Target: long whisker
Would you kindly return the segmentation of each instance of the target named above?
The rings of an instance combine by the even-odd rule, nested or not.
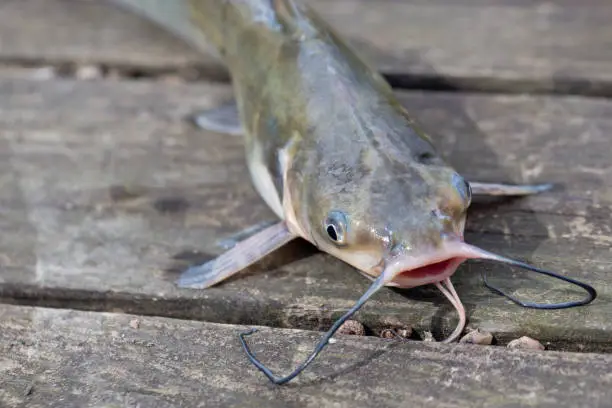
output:
[[[466,316],[465,309],[458,295],[455,290],[450,278],[447,278],[441,282],[436,282],[435,284],[438,289],[448,298],[451,303],[455,308],[459,316],[459,321],[456,328],[451,335],[441,342],[444,343],[448,343],[452,342],[458,338],[463,331],[465,327],[466,321]],[[446,283],[447,288],[443,287]]]
[[[249,360],[275,384],[280,385],[285,383],[291,380],[301,373],[317,356],[325,347],[333,336],[343,323],[347,320],[363,306],[371,296],[375,294],[378,290],[384,286],[386,274],[382,272],[378,277],[350,310],[337,320],[329,330],[319,342],[309,357],[292,372],[288,375],[284,377],[277,377],[253,355],[244,338],[254,333],[257,329],[252,329],[246,332],[240,334],[240,340]]]
[[[488,282],[484,270],[482,273],[483,279],[486,286],[493,291],[505,297],[515,303],[526,308],[543,309],[562,309],[580,306],[588,304],[597,298],[597,291],[591,286],[583,282],[567,277],[561,275],[557,273],[530,265],[526,263],[501,256],[470,245],[472,251],[476,251],[480,259],[514,266],[537,273],[546,275],[582,288],[587,292],[587,296],[581,300],[547,304],[532,302],[524,302],[504,292],[500,289],[492,285]]]

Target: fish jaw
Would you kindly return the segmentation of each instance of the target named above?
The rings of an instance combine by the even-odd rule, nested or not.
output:
[[[481,257],[477,250],[471,246],[461,241],[452,241],[444,244],[437,250],[421,255],[416,256],[407,254],[403,254],[386,261],[384,269],[382,273],[386,275],[386,286],[390,286],[402,288],[412,288],[429,284],[433,284],[444,281],[452,276],[460,265],[468,259],[472,259]]]

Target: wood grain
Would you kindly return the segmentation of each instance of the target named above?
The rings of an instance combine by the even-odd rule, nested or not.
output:
[[[307,0],[361,52],[377,65],[397,86],[492,90],[508,92],[559,92],[601,95],[611,95],[612,71],[612,48],[609,43],[612,33],[612,4],[603,0],[591,0],[578,4],[567,0],[537,1],[429,0],[386,0],[379,2],[368,0]],[[153,25],[98,1],[78,0],[0,0],[0,61],[59,64],[76,63],[123,67],[133,75],[178,70],[189,72],[189,67],[196,67],[207,77],[226,78],[225,70],[212,58],[200,55]]]
[[[0,78],[0,212],[0,297],[9,302],[99,310],[116,310],[229,323],[324,329],[364,291],[368,282],[346,264],[317,252],[303,241],[294,242],[226,283],[205,291],[178,290],[173,284],[178,272],[191,263],[204,261],[222,252],[215,241],[273,216],[252,187],[245,165],[242,139],[198,131],[187,118],[194,112],[222,102],[232,95],[227,85],[132,82],[34,81]],[[589,307],[555,311],[525,310],[484,289],[479,273],[486,268],[497,283],[515,294],[545,302],[583,295],[550,280],[472,262],[461,267],[453,280],[466,305],[471,323],[495,333],[501,343],[520,335],[536,337],[557,349],[605,350],[610,349],[611,233],[612,177],[609,161],[612,102],[599,99],[402,93],[402,101],[432,135],[453,164],[471,178],[517,182],[553,182],[559,185],[555,191],[522,200],[474,205],[469,215],[467,240],[502,254],[518,257],[595,285],[601,296]],[[360,318],[374,335],[393,316],[419,330],[431,330],[439,338],[454,328],[456,318],[450,304],[432,287],[401,292],[383,289],[360,313]]]
[[[32,407],[135,406],[157,407],[236,406],[287,407],[405,407],[407,402],[418,407],[574,407],[578,406],[609,407],[612,396],[611,355],[508,350],[490,346],[460,345],[452,346],[418,342],[405,342],[341,335],[329,346],[312,366],[293,382],[281,387],[271,386],[267,379],[246,360],[236,335],[246,327],[107,313],[95,313],[37,308],[13,307],[2,305],[0,309],[0,405],[8,408],[22,406]],[[319,337],[319,333],[264,328],[250,339],[253,350],[276,371],[287,372],[305,357]]]

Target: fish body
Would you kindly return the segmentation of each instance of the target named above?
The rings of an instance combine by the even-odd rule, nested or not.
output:
[[[470,201],[470,188],[466,181],[438,155],[429,137],[419,130],[397,99],[388,83],[309,7],[292,1],[236,0],[185,0],[176,2],[172,16],[182,16],[183,25],[171,27],[184,38],[186,32],[193,36],[192,44],[212,44],[230,71],[241,124],[244,131],[247,162],[253,183],[261,196],[278,217],[286,222],[291,234],[300,236],[372,277],[380,273],[382,253],[392,251],[396,256],[440,252],[444,239],[458,239],[462,234],[465,214]],[[386,283],[404,287],[417,286],[440,276],[431,276]],[[147,16],[156,15],[154,1],[125,0],[133,5],[146,4]],[[328,227],[344,234],[341,241],[330,240]],[[167,2],[158,2],[168,19]]]
[[[302,237],[320,249],[350,264],[375,282],[343,319],[353,313],[381,286],[413,287],[434,283],[459,311],[460,321],[456,329],[445,341],[456,339],[465,325],[465,312],[449,278],[465,259],[481,258],[504,262],[534,270],[538,269],[482,250],[464,242],[463,232],[472,194],[497,195],[527,195],[547,190],[550,185],[522,186],[468,182],[438,154],[430,137],[421,130],[399,102],[385,79],[308,6],[291,0],[109,0],[127,7],[158,23],[205,52],[212,46],[231,74],[235,100],[236,128],[232,132],[211,115],[201,118],[205,128],[244,134],[247,163],[253,184],[262,198],[280,220],[249,237],[214,260],[188,269],[178,281],[180,287],[205,288],[220,282],[295,238]],[[275,382],[285,382],[292,378],[276,379],[251,355],[254,363]],[[326,343],[319,347],[300,370],[308,364]],[[327,340],[337,328],[336,324],[328,333]]]

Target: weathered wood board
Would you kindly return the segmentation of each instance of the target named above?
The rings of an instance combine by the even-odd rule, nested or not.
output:
[[[612,3],[602,0],[575,2],[566,0],[509,2],[505,0],[386,0],[381,3],[370,0],[308,0],[322,15],[385,73],[401,74],[394,79],[404,83],[446,87],[496,89],[512,92],[535,91],[549,91],[610,94],[612,77],[612,48],[608,45],[612,34]],[[62,63],[66,62],[93,63],[155,71],[197,66],[208,75],[225,71],[211,58],[199,55],[185,45],[151,24],[108,5],[101,0],[0,0],[0,60],[8,61]]]
[[[471,345],[452,346],[418,342],[404,342],[342,335],[298,378],[283,387],[275,387],[246,360],[237,337],[244,327],[119,314],[82,312],[39,308],[12,307],[3,305],[0,310],[0,405],[4,407],[78,407],[145,406],[151,408],[180,406],[321,407],[405,407],[409,401],[411,406],[437,407],[610,407],[612,399],[612,356],[584,353],[532,352]],[[276,371],[286,372],[303,359],[319,338],[319,333],[274,329],[263,329],[249,340],[253,350]]]
[[[5,301],[100,310],[118,310],[229,323],[324,329],[363,292],[369,283],[349,266],[315,251],[305,242],[297,241],[228,282],[206,291],[179,290],[172,284],[179,271],[191,262],[206,260],[223,251],[214,241],[273,216],[253,189],[245,167],[242,140],[199,131],[186,119],[190,114],[228,99],[232,91],[224,85],[136,82],[34,81],[0,78],[0,213],[0,295]],[[522,258],[591,283],[600,291],[600,297],[589,307],[555,311],[525,310],[484,289],[479,272],[491,266],[472,263],[462,266],[454,279],[472,323],[495,333],[501,341],[524,334],[549,342],[552,349],[610,350],[612,326],[609,318],[612,275],[611,250],[612,168],[609,163],[612,102],[601,99],[401,93],[402,101],[435,138],[452,163],[471,178],[520,182],[553,182],[561,185],[554,191],[524,200],[475,206],[469,215],[467,240],[491,250]],[[360,313],[360,318],[375,332],[392,316],[420,330],[432,330],[438,338],[455,326],[453,307],[432,287],[403,292],[383,290]],[[558,283],[496,267],[493,278],[508,290],[539,301],[560,301],[568,294]]]

